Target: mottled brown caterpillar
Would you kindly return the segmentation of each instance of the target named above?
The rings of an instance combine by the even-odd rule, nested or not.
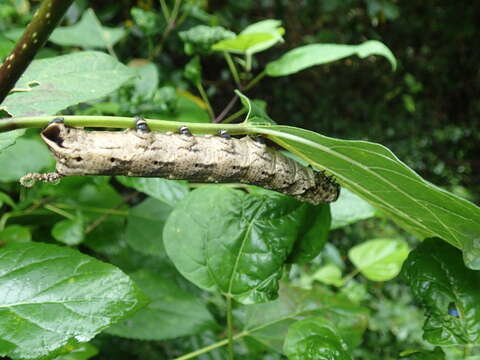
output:
[[[256,139],[246,136],[239,139],[231,137],[224,130],[217,136],[209,135],[193,136],[186,127],[180,128],[180,133],[172,133],[150,132],[145,120],[138,118],[135,130],[117,131],[91,131],[65,126],[61,120],[54,121],[45,128],[40,135],[57,159],[56,174],[40,174],[30,175],[30,179],[40,179],[51,180],[62,176],[79,175],[121,175],[145,177],[163,177],[171,179],[183,179],[198,182],[238,182],[259,186],[293,196],[298,199],[316,204],[335,201],[339,195],[340,187],[331,177],[302,165]]]

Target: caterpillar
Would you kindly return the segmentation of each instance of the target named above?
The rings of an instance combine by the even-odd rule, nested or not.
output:
[[[137,117],[136,128],[123,131],[92,131],[66,126],[61,118],[57,118],[42,131],[41,136],[56,159],[56,173],[44,174],[29,174],[23,178],[22,183],[34,180],[54,181],[64,176],[79,175],[121,175],[145,177],[162,177],[170,179],[181,179],[199,182],[237,182],[259,186],[289,195],[301,200],[315,204],[334,201],[339,197],[340,186],[322,171],[316,171],[299,163],[266,145],[264,141],[247,136],[240,138],[231,137],[226,131],[221,131],[218,136],[210,135],[192,135],[186,127],[179,128],[179,133],[151,132],[145,120]]]

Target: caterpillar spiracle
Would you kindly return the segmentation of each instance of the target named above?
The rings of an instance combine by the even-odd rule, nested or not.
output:
[[[56,159],[56,174],[28,174],[23,181],[38,180],[52,181],[64,176],[79,175],[120,175],[144,177],[162,177],[170,179],[181,179],[199,182],[237,182],[259,186],[292,196],[300,200],[315,204],[334,201],[339,197],[340,187],[336,181],[324,173],[304,166],[280,152],[249,136],[234,138],[221,131],[220,136],[206,135],[191,135],[187,128],[181,128],[179,133],[165,133],[150,131],[144,119],[138,118],[135,130],[131,129],[123,131],[92,131],[66,126],[60,119],[49,124],[42,132],[41,136]]]

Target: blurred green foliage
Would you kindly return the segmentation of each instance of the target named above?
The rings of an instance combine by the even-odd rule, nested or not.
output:
[[[388,62],[372,57],[365,61],[349,58],[284,77],[261,82],[247,94],[267,101],[269,114],[277,123],[298,126],[334,137],[371,140],[386,145],[411,167],[427,178],[470,200],[478,201],[480,188],[480,161],[477,154],[480,137],[480,74],[478,68],[480,53],[476,28],[480,10],[480,2],[437,0],[402,2],[398,0],[216,0],[183,0],[173,23],[158,0],[77,0],[66,16],[62,26],[75,25],[91,7],[103,27],[117,28],[115,42],[104,41],[103,48],[134,68],[138,77],[103,101],[71,107],[66,113],[135,115],[209,122],[205,101],[195,87],[200,75],[190,71],[200,69],[205,89],[214,109],[224,109],[236,87],[220,54],[207,51],[213,43],[231,38],[253,23],[265,19],[281,19],[286,41],[256,56],[252,65],[255,70],[295,47],[316,43],[358,44],[370,39],[382,41],[393,51],[398,61],[397,71],[392,73]],[[53,238],[70,245],[81,243],[78,227],[88,229],[80,249],[112,263],[130,273],[144,269],[161,272],[182,289],[199,296],[220,326],[226,323],[222,299],[195,288],[177,273],[164,253],[163,246],[153,249],[162,256],[153,257],[141,239],[132,237],[128,229],[146,228],[155,233],[161,232],[164,223],[151,225],[170,211],[170,207],[157,201],[138,193],[122,206],[119,194],[131,194],[132,188],[156,198],[169,194],[174,201],[183,195],[183,185],[156,184],[121,180],[71,179],[55,189],[50,185],[43,185],[28,193],[10,181],[18,174],[9,175],[13,166],[0,174],[0,206],[4,211],[12,201],[6,194],[13,194],[16,208],[1,235],[13,242],[40,238],[54,229]],[[331,231],[328,248],[309,265],[292,265],[289,280],[307,288],[323,283],[371,311],[362,346],[354,351],[354,358],[364,360],[397,359],[401,352],[418,349],[433,350],[422,338],[423,312],[401,277],[387,283],[372,282],[361,276],[348,260],[348,250],[363,241],[376,238],[403,238],[413,247],[415,239],[380,216]],[[135,341],[104,334],[92,340],[99,352],[95,359],[140,359],[173,358],[219,341],[217,328],[171,341]],[[39,2],[23,0],[5,0],[0,3],[0,59],[8,54]],[[237,359],[285,359],[262,344],[247,339],[236,344]],[[70,53],[78,48],[102,47],[101,40],[92,45],[55,41],[40,52],[39,58]],[[23,175],[33,161],[47,168],[51,165],[41,149],[19,166]],[[92,226],[99,217],[92,209],[115,208],[118,213],[100,226]],[[43,209],[38,203],[55,194],[56,212]],[[226,349],[220,348],[198,359],[226,359]],[[334,266],[334,281],[318,271]],[[58,209],[76,214],[70,221],[59,216]],[[447,359],[461,358],[465,353],[450,349]],[[209,30],[208,44],[196,41],[196,37]],[[198,64],[189,63],[193,53],[203,54]],[[441,350],[429,353],[432,359],[443,358]],[[26,142],[38,145],[35,139],[20,140],[17,150]],[[171,13],[177,1],[165,1]],[[145,211],[159,216],[150,219]],[[73,209],[91,209],[77,213]],[[422,358],[413,352],[410,358]]]

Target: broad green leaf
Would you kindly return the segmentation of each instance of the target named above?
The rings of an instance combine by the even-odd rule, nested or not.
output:
[[[146,36],[150,37],[153,35],[160,33],[164,31],[165,23],[164,19],[157,12],[142,8],[138,7],[132,7],[130,12],[135,23],[141,30]]]
[[[370,204],[346,188],[343,188],[337,201],[330,205],[332,217],[331,230],[343,227],[353,223],[373,217],[376,215],[376,211]]]
[[[362,243],[351,248],[348,253],[349,258],[362,275],[373,281],[387,281],[397,276],[400,272],[402,265],[409,253],[408,245],[404,240],[388,239],[374,239]]]
[[[16,181],[21,177],[31,172],[39,172],[52,166],[53,164],[53,158],[44,144],[34,139],[29,139],[19,138],[13,146],[11,146],[0,153],[0,182]]]
[[[17,129],[19,130],[9,131],[11,132],[0,133],[0,152],[12,145],[14,144],[17,139],[25,133],[25,129]]]
[[[3,62],[4,58],[9,55],[14,48],[16,43],[7,38],[2,34],[0,34],[0,63]]]
[[[165,251],[162,239],[162,235],[164,224],[172,209],[172,207],[162,202],[152,198],[148,198],[140,204],[130,209],[127,221],[127,226],[125,232],[125,240],[132,248],[146,255],[164,256]]]
[[[87,9],[82,16],[81,20],[74,25],[65,27],[59,27],[54,30],[49,39],[49,40],[58,45],[65,46],[74,46],[86,48],[111,48],[126,34],[125,30],[121,28],[111,28],[102,26],[99,20],[92,9]]]
[[[316,271],[312,276],[313,279],[328,285],[333,285],[338,287],[343,286],[344,282],[342,278],[342,273],[340,268],[333,264],[327,264]]]
[[[479,246],[474,245],[480,241],[480,210],[476,205],[437,187],[426,181],[402,162],[388,149],[378,144],[362,141],[354,141],[334,139],[306,130],[288,126],[249,123],[248,118],[244,124],[250,131],[263,135],[304,160],[318,169],[325,169],[334,176],[341,185],[355,193],[383,212],[407,230],[422,237],[438,237],[463,250],[467,266],[475,269],[480,268]],[[241,96],[242,101],[248,109],[248,98]]]
[[[52,229],[51,233],[54,238],[58,241],[70,246],[74,246],[79,244],[83,242],[85,236],[84,229],[84,219],[80,212],[74,219],[68,219],[62,220],[56,223]]]
[[[70,106],[100,98],[114,91],[125,82],[134,76],[134,71],[125,66],[112,57],[102,52],[85,51],[51,58],[33,61],[14,87],[28,90],[14,93],[7,97],[0,107],[14,116],[52,115]]]
[[[140,288],[151,299],[149,304],[131,316],[121,321],[106,331],[110,334],[133,339],[148,340],[162,340],[183,336],[196,334],[216,326],[211,315],[195,294],[190,293],[180,287],[160,273],[154,273],[143,270],[131,274],[131,277]]]
[[[311,205],[300,202],[290,197],[272,192],[254,193],[250,194],[222,186],[207,186],[195,190],[185,197],[176,207],[168,219],[164,231],[165,247],[168,255],[182,275],[198,286],[209,291],[217,291],[227,296],[232,296],[236,301],[246,304],[269,301],[277,297],[278,283],[283,271],[283,265],[292,251],[296,241],[300,241],[308,230],[301,228],[305,224],[310,230]],[[307,240],[298,250],[298,257],[309,256],[308,250],[316,245]]]
[[[267,19],[250,25],[245,28],[240,34],[240,36],[247,34],[263,33],[267,33],[272,34],[273,38],[267,41],[261,42],[250,47],[247,52],[251,54],[263,51],[273,46],[279,42],[283,42],[283,37],[281,36],[285,33],[285,29],[281,27],[281,21],[272,19]]]
[[[87,342],[99,332],[143,305],[145,300],[143,296],[128,277],[115,267],[69,249],[41,243],[8,244],[0,248],[0,356],[8,356],[15,359],[29,359],[44,356],[57,350],[68,344],[79,342]]]
[[[438,345],[467,344],[480,344],[480,294],[479,290],[480,278],[480,273],[466,268],[462,261],[462,255],[458,250],[447,244],[433,239],[427,239],[411,252],[404,265],[402,273],[412,289],[414,295],[425,309],[426,320],[424,326],[424,339],[433,344]]]
[[[98,349],[90,343],[82,343],[72,346],[68,345],[65,349],[68,353],[53,358],[53,360],[87,360],[93,357],[98,354]]]
[[[212,46],[212,50],[223,51],[240,54],[252,54],[262,50],[264,44],[269,44],[276,40],[276,36],[269,33],[251,33],[247,34],[240,34],[233,38],[226,39],[216,43]]]
[[[199,102],[194,100],[188,93],[184,92],[179,92],[178,102],[174,113],[170,112],[161,113],[161,118],[167,120],[175,121],[192,122],[207,123],[211,120],[205,108],[201,106]]]
[[[145,178],[133,177],[117,176],[116,179],[125,186],[133,188],[148,195],[173,207],[177,204],[176,203],[186,196],[189,190],[187,185],[181,181],[169,180],[161,178]]]
[[[336,330],[334,325],[330,322],[320,317],[316,317],[298,321],[289,328],[285,341],[284,348],[284,352],[288,357],[289,360],[351,360],[352,358],[348,351],[348,347]]]
[[[289,327],[297,321],[314,317],[321,317],[334,323],[338,332],[351,350],[355,349],[362,341],[363,334],[367,327],[369,310],[350,301],[344,296],[333,293],[322,287],[315,287],[311,290],[308,290],[282,285],[280,289],[280,295],[278,299],[268,303],[245,306],[244,327],[242,332],[246,332],[248,336],[277,351],[282,351],[285,337]]]
[[[445,360],[445,354],[442,350],[442,349],[437,347],[435,350],[431,351],[426,351],[416,352],[406,357],[402,357],[401,360]]]
[[[384,56],[391,64],[394,71],[396,68],[396,61],[394,56],[387,46],[380,42],[375,40],[371,40],[358,45],[326,44],[312,44],[299,47],[289,51],[278,59],[267,64],[266,69],[267,76],[284,76],[295,73],[310,67],[335,61],[347,57],[354,55],[358,55],[361,59],[371,55],[377,55]]]
[[[30,231],[27,227],[19,225],[11,225],[0,231],[0,242],[6,243],[10,243],[17,242],[22,243],[31,241],[31,235]]]
[[[204,25],[199,25],[194,27],[193,27],[186,31],[179,32],[179,37],[184,43],[185,54],[192,55],[196,53],[201,54],[210,53],[212,45],[222,40],[235,37],[236,34],[222,27],[218,26],[213,27]]]

